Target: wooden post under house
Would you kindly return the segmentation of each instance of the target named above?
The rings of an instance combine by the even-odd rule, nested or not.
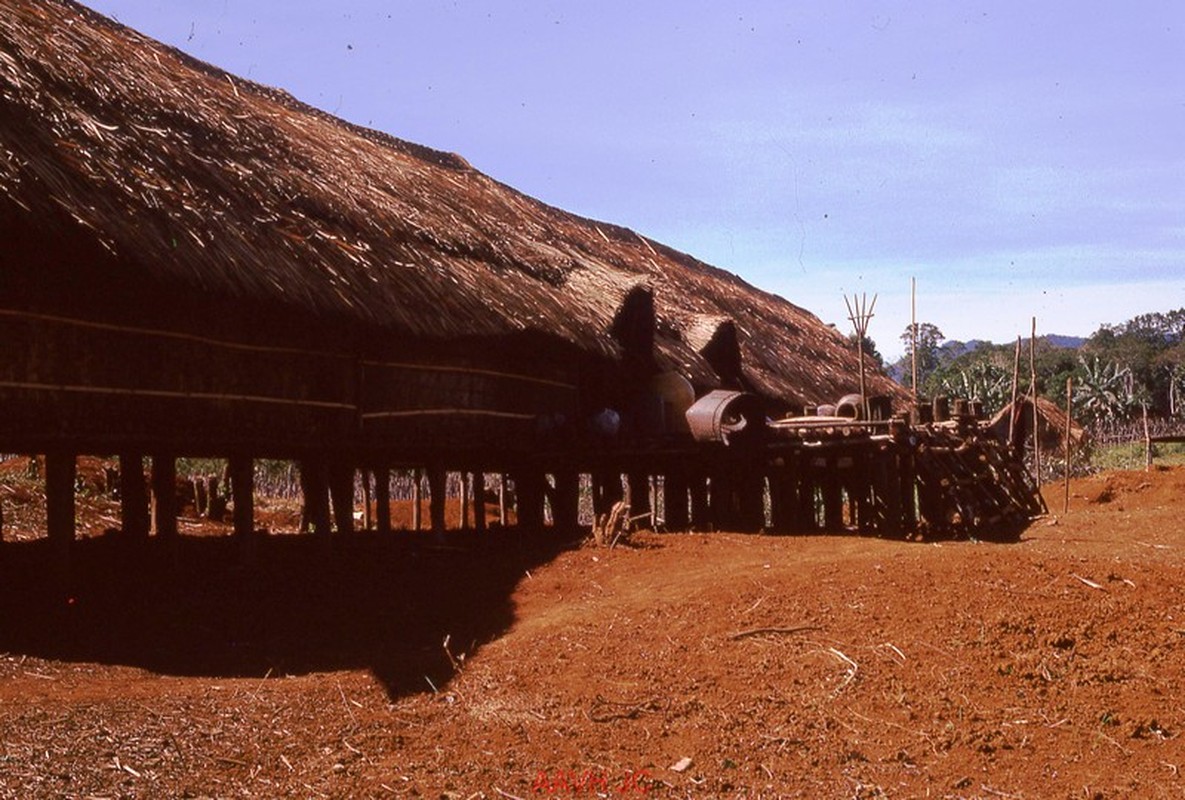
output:
[[[423,491],[422,484],[423,478],[421,469],[412,469],[411,475],[412,481],[412,530],[419,532],[422,528],[422,509]]]
[[[543,509],[545,495],[544,490],[545,478],[543,474],[531,469],[525,469],[514,474],[513,478],[515,487],[515,501],[517,524],[520,529],[535,532],[542,529],[544,520]]]
[[[153,534],[159,537],[168,539],[175,538],[178,533],[178,515],[176,482],[177,478],[175,456],[165,453],[155,453],[152,457],[151,473],[152,525]]]
[[[331,519],[327,468],[324,461],[317,459],[306,459],[300,463],[300,480],[304,501],[302,528],[309,529],[317,536],[326,536],[330,533]]]
[[[75,485],[77,474],[76,456],[72,453],[62,452],[52,452],[45,455],[46,522],[48,535],[54,555],[57,589],[64,592],[69,591],[71,576],[71,556],[76,534],[75,511]]]
[[[709,494],[706,476],[697,471],[692,473],[689,482],[690,503],[691,519],[690,523],[692,528],[698,531],[712,530],[711,510],[709,500]]]
[[[459,474],[459,529],[464,530],[469,530],[469,517],[470,495],[473,486],[472,473],[464,471]]]
[[[375,525],[374,518],[372,480],[372,470],[364,466],[358,473],[360,478],[363,492],[363,529],[367,531],[373,530]]]
[[[346,464],[332,464],[329,471],[329,490],[334,522],[338,533],[351,533],[354,529],[354,468]]]
[[[486,533],[485,473],[481,471],[474,473],[473,482],[473,496],[474,532],[480,535]]]
[[[122,529],[125,534],[137,539],[148,538],[151,526],[149,510],[149,495],[144,472],[143,456],[138,453],[123,453],[118,456],[119,464],[120,498]]]
[[[507,485],[505,473],[499,473],[498,478],[498,520],[501,527],[505,528],[507,524],[507,505],[506,501]]]
[[[647,475],[643,472],[635,470],[630,472],[627,477],[629,492],[630,517],[639,520],[643,517],[649,515],[649,524],[653,526],[653,515],[650,503],[649,482]]]
[[[555,484],[553,516],[554,523],[557,528],[565,533],[573,533],[579,529],[579,476],[574,470],[567,469],[554,473]]]
[[[440,467],[430,467],[426,469],[429,497],[429,509],[430,529],[434,536],[439,540],[443,539],[446,526],[446,508],[445,504],[446,486],[446,472]]]
[[[229,459],[229,468],[234,509],[233,514],[233,534],[238,537],[250,537],[254,531],[254,462],[251,457],[235,455]]]
[[[686,476],[680,469],[669,469],[664,476],[663,493],[663,516],[666,530],[679,531],[687,530],[689,526],[689,506],[688,489]]]
[[[375,499],[375,521],[376,529],[379,534],[385,535],[391,533],[391,514],[390,469],[384,466],[374,469],[375,485],[374,495]]]

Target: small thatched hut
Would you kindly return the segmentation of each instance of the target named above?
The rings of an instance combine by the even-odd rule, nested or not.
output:
[[[1011,431],[1011,443],[1018,452],[1022,452],[1031,439],[1034,426],[1034,403],[1028,398],[1019,398],[1015,404],[1010,403],[994,415],[989,424],[992,431],[1001,441],[1007,441]],[[1066,452],[1067,420],[1066,411],[1048,398],[1038,397],[1035,404],[1038,439],[1042,452],[1060,454]],[[1086,441],[1089,433],[1080,425],[1070,419],[1069,434],[1069,445],[1076,450]]]

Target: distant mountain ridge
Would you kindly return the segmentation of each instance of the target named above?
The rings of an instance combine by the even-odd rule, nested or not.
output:
[[[999,344],[985,340],[973,339],[968,341],[950,340],[944,341],[939,347],[939,367],[945,366],[956,359],[984,347],[1005,346],[1009,343]],[[1089,340],[1085,337],[1051,334],[1038,336],[1036,340],[1057,348],[1078,349]],[[886,371],[890,378],[905,385],[907,377],[911,370],[911,363],[908,355],[904,355],[892,364],[886,365]],[[1027,349],[1029,338],[1022,338],[1022,346]]]
[[[995,343],[985,340],[972,339],[965,342],[954,340],[945,341],[939,348],[941,352],[940,363],[947,363],[954,359],[983,347],[1002,346],[1010,343]],[[1052,334],[1037,336],[1038,343],[1044,343],[1057,348],[1076,349],[1081,347],[1089,340],[1085,337]],[[1027,337],[1022,339],[1022,346],[1027,348],[1029,340]]]

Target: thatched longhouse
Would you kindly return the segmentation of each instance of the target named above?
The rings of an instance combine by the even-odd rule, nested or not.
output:
[[[856,388],[857,357],[842,335],[809,313],[724,272],[623,228],[583,219],[531,199],[471,168],[463,159],[343,122],[275,90],[227,74],[66,0],[0,0],[0,388],[0,452],[106,452],[338,458],[354,464],[492,463],[518,453],[575,450],[594,414],[616,408],[635,443],[647,434],[638,409],[656,375],[677,372],[700,394],[719,387],[745,389],[762,398],[770,412],[835,400]],[[876,376],[874,392],[894,393],[887,379]]]

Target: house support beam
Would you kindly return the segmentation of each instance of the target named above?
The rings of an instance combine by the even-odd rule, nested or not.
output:
[[[143,539],[148,537],[151,525],[149,510],[149,495],[145,479],[143,459],[141,453],[121,453],[119,457],[119,480],[122,529],[125,534],[135,539]]]
[[[56,452],[46,454],[45,485],[47,501],[47,531],[53,552],[56,589],[63,593],[69,593],[71,584],[71,557],[76,534],[75,513],[75,484],[77,472],[75,453]]]
[[[163,453],[155,453],[152,458],[151,487],[151,501],[152,533],[163,539],[175,539],[178,533],[178,514],[176,481],[177,477],[175,457],[171,454]]]
[[[374,470],[375,484],[374,494],[376,507],[375,512],[375,519],[376,529],[378,533],[385,535],[391,533],[391,516],[390,469],[384,466]]]

